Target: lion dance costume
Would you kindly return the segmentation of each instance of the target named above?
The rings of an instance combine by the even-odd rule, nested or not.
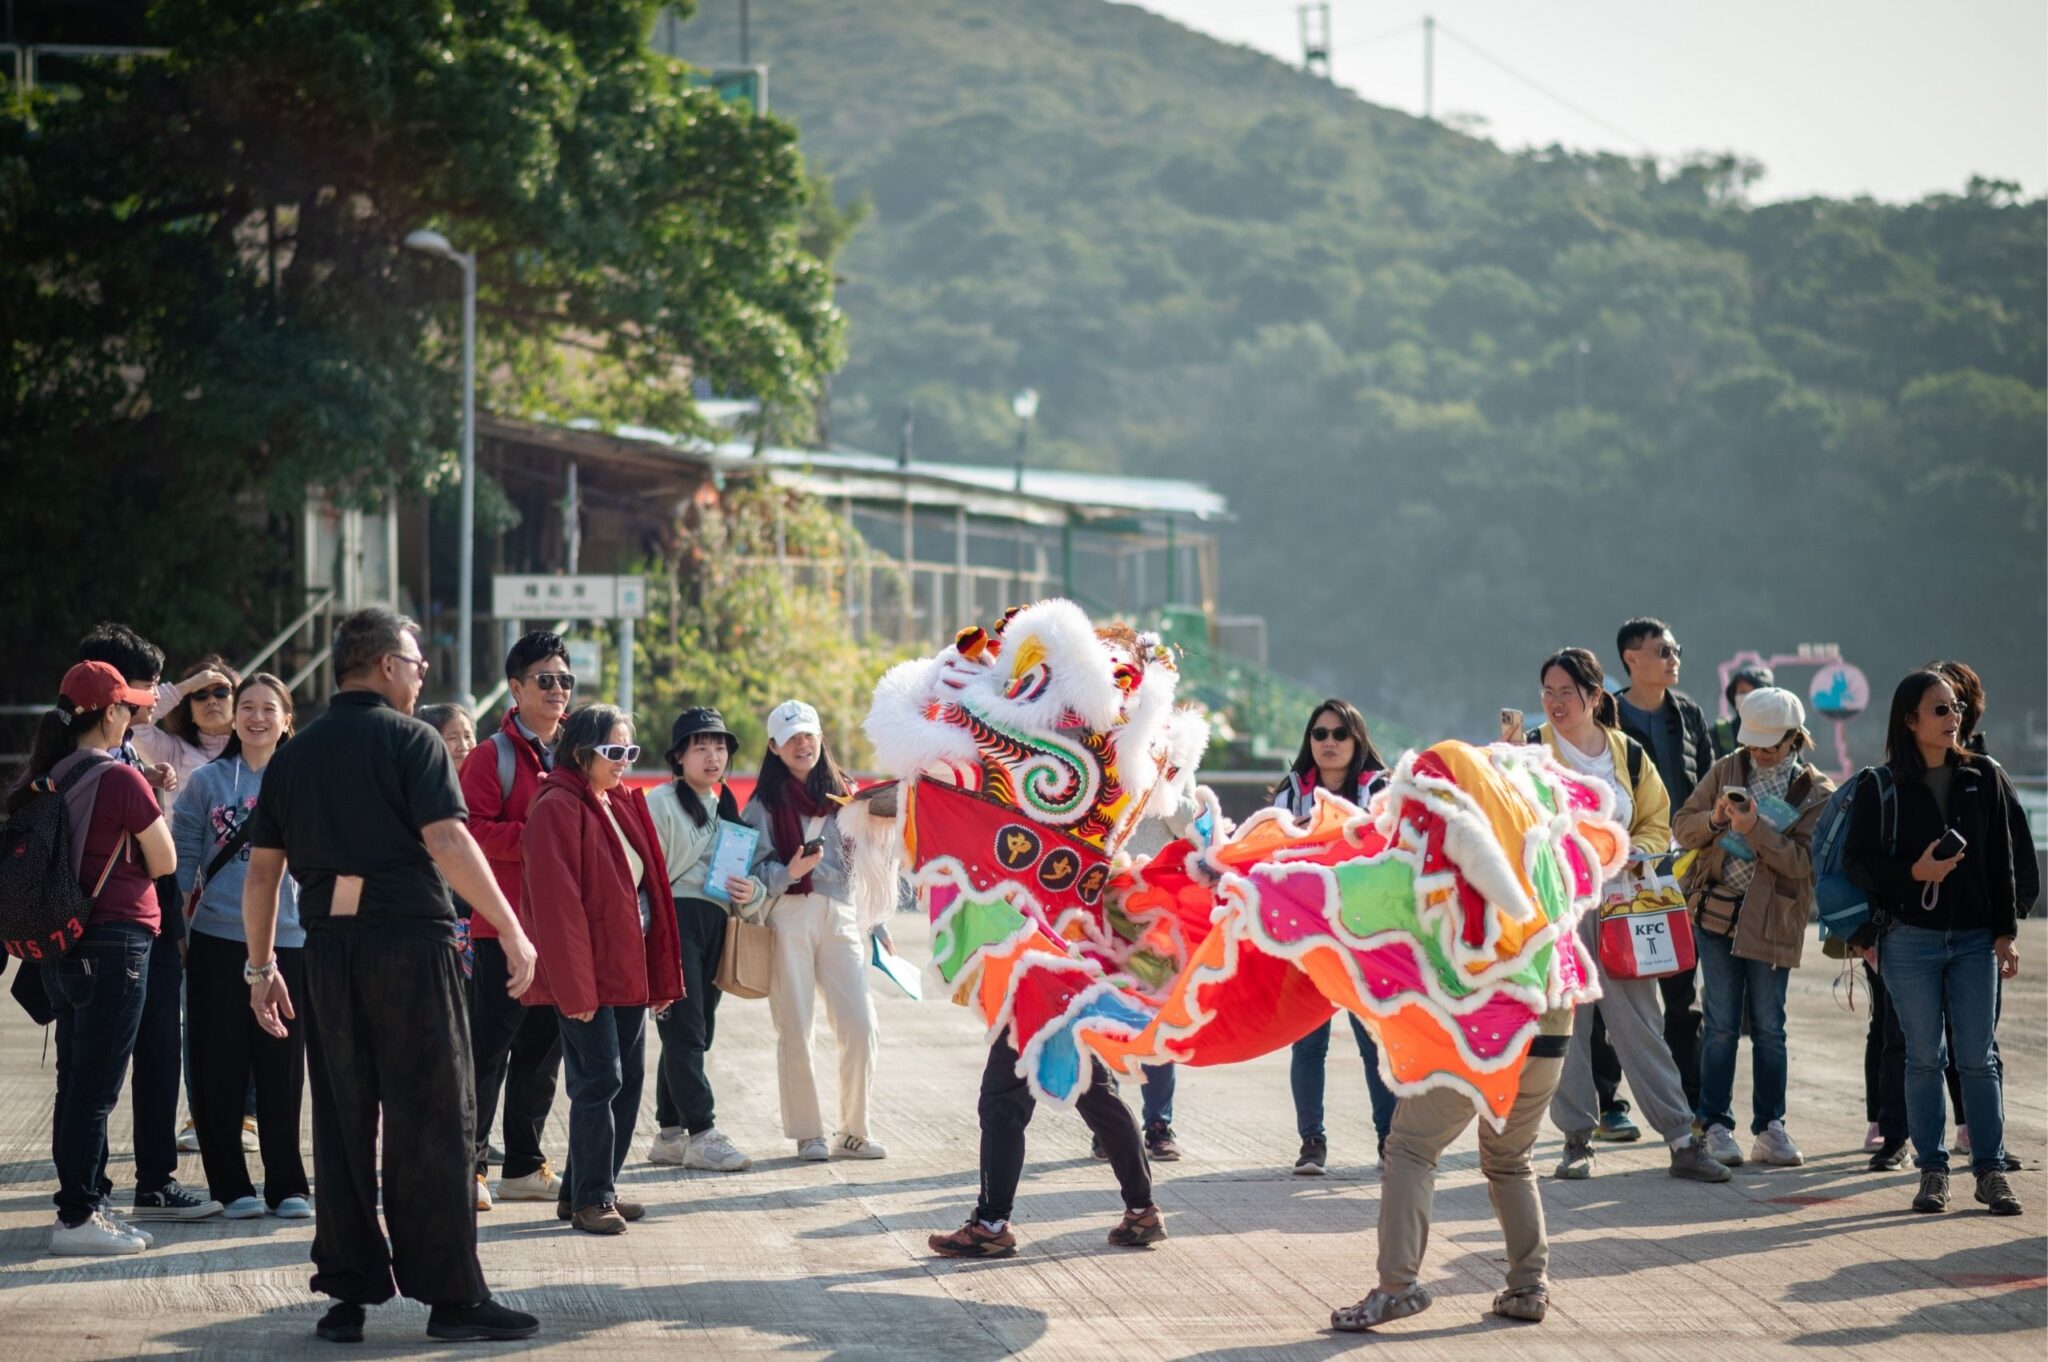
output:
[[[1270,809],[1233,828],[1193,778],[1208,734],[1204,717],[1175,703],[1178,669],[1159,641],[1119,626],[1096,629],[1074,603],[1051,599],[1015,610],[990,631],[971,627],[938,656],[897,665],[880,682],[865,726],[883,768],[899,778],[893,814],[852,820],[872,874],[904,863],[934,927],[930,980],[1008,1041],[1035,1097],[1071,1104],[1086,1084],[1092,1058],[1125,1075],[1142,1063],[1223,1064],[1287,1046],[1346,1007],[1373,1032],[1395,1093],[1459,1087],[1497,1128],[1511,1104],[1542,1013],[1598,997],[1596,977],[1573,928],[1628,851],[1606,787],[1573,776],[1539,749],[1444,742],[1403,756],[1368,810],[1322,791],[1306,824]],[[1124,845],[1145,816],[1161,817],[1182,834],[1151,857],[1129,857]]]

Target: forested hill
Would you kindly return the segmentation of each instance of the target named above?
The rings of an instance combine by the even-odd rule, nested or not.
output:
[[[1881,705],[1898,673],[1933,654],[1975,660],[1993,690],[1993,735],[2018,762],[2021,718],[2044,703],[2044,252],[2044,206],[1987,183],[1911,205],[1815,200],[1751,207],[1744,196],[1754,168],[1729,155],[1673,170],[1607,155],[1517,154],[1354,98],[1277,62],[1100,0],[781,0],[752,7],[752,51],[813,163],[876,209],[842,260],[852,359],[833,387],[832,439],[893,449],[904,403],[915,405],[920,457],[1004,458],[1014,435],[1007,394],[1029,384],[1044,394],[1034,452],[1050,460],[1205,478],[1231,496],[1238,518],[1225,537],[1225,603],[1269,616],[1281,666],[1429,730],[1483,731],[1500,703],[1533,709],[1539,657],[1565,641],[1595,646],[1611,667],[1614,624],[1631,612],[1664,614],[1688,645],[1688,688],[1708,698],[1714,661],[1736,649],[1835,640],[1870,672]],[[683,30],[686,55],[707,65],[737,58],[737,0],[712,0]]]

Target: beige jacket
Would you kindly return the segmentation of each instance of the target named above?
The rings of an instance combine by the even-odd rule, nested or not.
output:
[[[1742,901],[1733,936],[1733,955],[1787,969],[1799,966],[1813,897],[1814,877],[1810,845],[1815,822],[1836,785],[1809,763],[1794,779],[1785,798],[1798,812],[1793,824],[1781,833],[1761,817],[1745,839],[1757,853],[1757,870]],[[1746,752],[1740,750],[1714,764],[1672,820],[1673,833],[1681,847],[1700,850],[1684,878],[1684,891],[1698,923],[1702,896],[1721,883],[1727,853],[1715,843],[1726,828],[1712,825],[1711,815],[1723,789],[1749,784],[1753,766]]]

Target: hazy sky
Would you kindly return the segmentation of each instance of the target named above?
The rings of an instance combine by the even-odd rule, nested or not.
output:
[[[1333,77],[1375,103],[1419,113],[1423,102],[1422,16],[1436,17],[1435,105],[1438,116],[1477,114],[1489,121],[1482,133],[1509,148],[1553,143],[1672,157],[1698,150],[1735,151],[1767,166],[1753,196],[1761,201],[1817,194],[1910,200],[1931,192],[1960,191],[1972,173],[2019,182],[2031,196],[2048,188],[2048,0],[1642,0],[1330,0]],[[1296,5],[1288,0],[1142,0],[1143,7],[1200,31],[1299,63],[1302,51]],[[1501,70],[1489,57],[1578,107],[1577,112]]]

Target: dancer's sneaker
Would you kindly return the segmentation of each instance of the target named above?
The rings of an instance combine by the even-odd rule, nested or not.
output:
[[[1492,1307],[1493,1313],[1502,1317],[1531,1322],[1541,1322],[1547,1314],[1548,1298],[1546,1286],[1536,1286],[1505,1289],[1495,1297]]]
[[[989,1230],[976,1219],[970,1218],[960,1229],[944,1235],[934,1234],[928,1237],[928,1247],[937,1255],[958,1258],[1006,1258],[1014,1256],[1017,1248],[1016,1240],[1007,1223],[999,1230]]]
[[[1593,1175],[1594,1155],[1590,1134],[1574,1136],[1568,1134],[1560,1161],[1552,1176],[1561,1180],[1587,1180]]]
[[[193,1221],[220,1214],[224,1208],[220,1202],[199,1196],[183,1187],[175,1178],[159,1189],[146,1193],[139,1190],[135,1193],[131,1217],[136,1220],[153,1221]]]
[[[751,1158],[736,1147],[724,1133],[715,1127],[687,1137],[683,1166],[707,1171],[734,1172],[747,1170],[751,1165]]]
[[[497,1200],[505,1201],[552,1201],[558,1199],[561,1189],[561,1179],[544,1159],[540,1166],[531,1173],[515,1178],[500,1178],[496,1193]]]
[[[1162,1213],[1156,1205],[1140,1210],[1127,1209],[1120,1223],[1108,1233],[1107,1241],[1112,1247],[1145,1247],[1167,1238]]]
[[[1171,1124],[1165,1121],[1155,1121],[1145,1126],[1144,1139],[1151,1160],[1162,1162],[1179,1161],[1183,1154],[1176,1141]]]
[[[1431,1303],[1430,1294],[1418,1283],[1391,1293],[1376,1288],[1356,1304],[1332,1310],[1331,1327],[1339,1331],[1358,1332],[1369,1330],[1379,1325],[1417,1314],[1428,1308]]]
[[[1704,1143],[1708,1155],[1716,1161],[1728,1167],[1740,1166],[1744,1161],[1743,1154],[1733,1138],[1731,1128],[1717,1124],[1706,1128]]]
[[[1803,1154],[1787,1132],[1781,1120],[1775,1120],[1755,1136],[1750,1154],[1752,1161],[1772,1166],[1791,1167],[1804,1165]]]
[[[59,1256],[114,1256],[142,1253],[148,1246],[142,1239],[111,1222],[96,1211],[85,1220],[74,1226],[66,1226],[60,1220],[53,1225],[50,1238],[50,1253]]]
[[[1710,1183],[1724,1183],[1730,1181],[1732,1174],[1728,1166],[1712,1156],[1704,1142],[1696,1136],[1671,1151],[1669,1173],[1674,1178]]]
[[[1294,1174],[1302,1176],[1323,1176],[1326,1172],[1328,1153],[1327,1139],[1323,1137],[1311,1137],[1303,1140],[1297,1161],[1293,1168]]]

